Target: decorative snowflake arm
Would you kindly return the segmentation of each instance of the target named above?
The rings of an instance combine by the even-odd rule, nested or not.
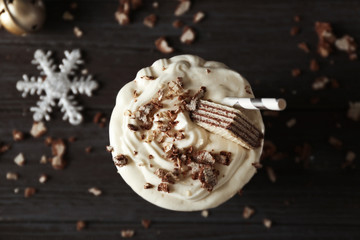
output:
[[[55,71],[56,67],[57,66],[53,65],[53,61],[54,60],[50,59],[51,53],[51,51],[49,51],[45,53],[41,50],[36,50],[34,54],[34,61],[33,59],[31,63],[37,65],[37,69],[40,70],[42,75],[51,76]]]
[[[34,77],[29,78],[27,75],[23,75],[23,80],[25,81],[18,81],[16,85],[17,90],[23,92],[22,95],[22,97],[26,97],[29,92],[31,96],[32,95],[35,94],[40,95],[41,93],[44,89],[43,79],[40,77],[37,78],[37,79]]]
[[[58,105],[61,107],[61,112],[63,112],[64,113],[63,118],[63,120],[69,120],[70,123],[74,125],[77,125],[81,123],[83,118],[79,111],[83,108],[79,106],[77,106],[77,101],[73,101],[74,97],[72,96],[65,96],[61,98],[60,97]]]
[[[59,67],[61,72],[67,75],[73,75],[74,73],[73,69],[74,70],[77,69],[79,64],[82,64],[83,62],[81,59],[81,54],[79,49],[76,49],[72,51],[71,52],[67,51],[64,52],[66,58],[63,59],[62,63]]]
[[[50,119],[50,117],[48,113],[49,113],[52,111],[52,107],[50,107],[55,105],[55,104],[54,100],[49,96],[45,95],[46,96],[40,96],[40,99],[37,103],[37,107],[32,107],[31,106],[30,111],[34,112],[33,119],[36,121],[41,121],[44,117],[48,122]]]
[[[70,87],[73,93],[76,94],[78,93],[82,94],[86,94],[87,96],[91,96],[93,91],[98,88],[98,84],[97,82],[93,80],[91,75],[90,75],[85,79],[84,77],[80,77],[80,79],[79,80],[76,76],[73,80]]]

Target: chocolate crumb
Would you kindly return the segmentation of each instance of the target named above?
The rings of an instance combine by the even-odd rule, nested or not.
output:
[[[63,20],[68,21],[73,21],[74,20],[74,16],[68,11],[66,11],[64,12],[62,18],[63,16]]]
[[[291,73],[293,77],[297,77],[301,75],[301,70],[299,68],[296,68],[292,69]]]
[[[195,32],[191,27],[185,26],[183,30],[182,35],[180,37],[180,41],[185,44],[192,44],[194,41],[196,37],[196,33]]]
[[[124,238],[132,238],[134,236],[135,232],[134,230],[128,229],[124,229],[126,230],[121,230],[121,236]]]
[[[165,37],[161,37],[159,38],[155,41],[155,45],[158,50],[163,53],[168,54],[173,52],[174,50],[174,48],[170,47]]]
[[[170,191],[169,185],[166,183],[160,183],[158,186],[157,190],[160,191],[161,191],[169,193]]]
[[[318,36],[318,45],[317,50],[320,55],[325,58],[329,56],[332,51],[333,45],[335,43],[336,39],[335,35],[333,34],[332,27],[329,22],[315,22],[315,30]]]
[[[154,158],[153,155],[149,155],[149,157],[148,155],[149,159],[153,159]]]
[[[202,217],[207,218],[209,215],[209,211],[207,210],[202,210],[201,215]]]
[[[302,50],[306,53],[309,53],[310,51],[309,47],[308,46],[305,42],[302,42],[298,44],[298,48]]]
[[[72,143],[76,141],[78,139],[74,136],[72,136],[68,138],[68,142]]]
[[[159,3],[156,1],[155,0],[152,4],[152,7],[155,9],[159,8]]]
[[[212,71],[210,69],[206,69],[206,73],[208,74]]]
[[[184,23],[183,22],[179,20],[175,20],[174,22],[173,20],[172,26],[175,28],[179,28],[183,27]]]
[[[6,179],[9,180],[18,180],[18,174],[13,172],[7,172],[6,175]]]
[[[329,140],[329,144],[338,150],[340,150],[341,149],[343,144],[342,141],[335,137],[331,136],[330,135],[328,142]]]
[[[287,127],[290,128],[294,127],[296,123],[296,119],[294,118],[292,118],[286,122]]]
[[[79,27],[75,26],[73,30],[74,34],[77,38],[81,38],[83,36],[83,32]]]
[[[298,22],[297,23],[301,21],[301,17],[299,15],[295,15],[293,18],[294,22]]]
[[[125,155],[121,154],[118,155],[113,158],[113,160],[115,165],[119,167],[122,167],[128,164],[128,159]]]
[[[57,170],[61,170],[65,168],[66,164],[65,160],[61,157],[63,156],[55,156],[50,159],[50,160],[53,168]]]
[[[144,189],[150,189],[154,187],[155,186],[149,183],[145,183],[144,185]]]
[[[53,138],[48,136],[48,138],[47,136],[44,140],[44,142],[46,146],[50,146],[52,144]]]
[[[61,139],[54,139],[56,140],[52,140],[51,146],[52,150],[52,154],[55,156],[63,156],[65,153],[66,147],[64,141]]]
[[[264,226],[268,229],[270,229],[272,225],[272,221],[270,219],[264,218],[263,221]]]
[[[77,221],[76,226],[76,230],[78,231],[82,231],[84,228],[85,230],[86,224],[84,221],[80,220],[81,221]]]
[[[193,21],[194,23],[198,23],[202,21],[205,17],[205,13],[201,11],[197,11],[199,12],[195,13],[194,18],[193,16]]]
[[[155,25],[157,21],[157,16],[155,14],[152,14],[148,15],[148,16],[144,18],[143,24],[148,27],[151,28],[153,28]]]
[[[89,187],[88,192],[94,195],[95,196],[99,196],[103,193],[102,192],[99,188],[93,187],[91,188],[90,189]]]
[[[42,155],[40,159],[40,164],[46,164],[48,161],[46,156],[44,155]]]
[[[139,129],[139,127],[133,124],[128,124],[128,128],[133,131],[138,131]]]
[[[360,102],[349,102],[349,108],[347,112],[347,117],[352,120],[356,122],[360,120]]]
[[[30,133],[33,137],[37,138],[41,136],[46,133],[47,129],[44,123],[45,122],[34,122],[30,131]]]
[[[277,179],[276,175],[272,167],[266,167],[267,174],[269,178],[269,180],[273,183],[275,183]]]
[[[114,150],[115,149],[111,146],[110,145],[106,146],[106,151],[109,152],[113,152]]]
[[[25,187],[24,193],[24,197],[27,198],[31,197],[32,196],[36,193],[36,189],[32,187],[27,187],[26,189]]]
[[[24,133],[15,129],[12,131],[13,139],[15,141],[22,141],[24,138]]]
[[[0,149],[0,153],[4,153],[8,151],[11,147],[11,145],[9,144],[4,144],[2,145],[1,145]]]
[[[255,212],[256,211],[252,208],[248,206],[245,206],[243,212],[243,218],[245,219],[249,219]]]
[[[356,154],[352,151],[349,151],[346,153],[345,160],[342,164],[341,167],[344,168],[348,167],[349,166],[353,166],[353,163],[356,158]]]
[[[295,36],[299,34],[300,30],[301,29],[297,26],[295,26],[290,29],[290,34],[291,36]]]
[[[120,0],[119,6],[116,12],[115,13],[115,18],[121,26],[122,25],[128,25],[130,22],[130,4],[129,0]]]
[[[322,77],[317,77],[313,83],[312,85],[312,89],[315,90],[319,90],[324,89],[329,82],[329,78],[325,76],[320,76]]]
[[[309,67],[311,71],[315,72],[319,70],[319,68],[320,68],[318,63],[316,59],[311,59],[310,63],[310,67]]]
[[[257,169],[260,169],[264,166],[259,162],[255,162],[251,164]]]
[[[136,151],[134,151],[134,155],[137,155],[139,153]]]
[[[189,0],[180,0],[180,2],[177,7],[174,13],[176,17],[177,16],[181,16],[182,15],[189,10],[191,5],[191,1]]]
[[[91,153],[93,149],[93,147],[91,146],[89,146],[85,148],[85,152],[87,153]]]
[[[148,229],[149,228],[151,224],[151,220],[146,219],[142,219],[141,222],[142,226],[146,229]]]
[[[98,112],[94,115],[93,120],[93,121],[95,124],[99,124],[101,119],[102,118],[104,114],[102,112]]]
[[[25,158],[23,154],[24,153],[20,153],[14,158],[14,162],[19,166],[24,166],[25,164]]]
[[[39,178],[39,182],[42,183],[43,183],[47,182],[48,178],[47,175],[43,174],[41,174]]]

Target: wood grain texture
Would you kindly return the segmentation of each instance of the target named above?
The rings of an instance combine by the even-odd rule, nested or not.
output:
[[[360,61],[349,61],[346,53],[336,52],[326,59],[321,58],[315,53],[317,38],[313,28],[315,21],[331,21],[337,35],[349,34],[360,40],[360,2],[356,0],[308,0],[296,1],[268,0],[236,1],[198,0],[193,2],[192,10],[180,19],[196,28],[198,35],[194,45],[182,45],[179,40],[181,31],[172,27],[173,11],[178,2],[174,0],[159,0],[159,10],[152,10],[150,1],[144,0],[145,6],[133,15],[133,23],[125,27],[120,27],[114,19],[117,1],[103,0],[78,0],[78,9],[74,11],[75,22],[64,22],[61,17],[71,1],[46,1],[48,16],[44,29],[37,34],[23,38],[14,36],[0,30],[0,141],[12,144],[12,150],[0,155],[0,239],[108,239],[121,239],[120,229],[136,229],[135,239],[343,239],[360,239],[360,171],[356,168],[341,169],[347,151],[354,151],[357,155],[355,166],[359,160],[359,123],[349,120],[346,116],[349,101],[359,101],[360,77]],[[265,170],[261,169],[245,188],[243,196],[236,196],[221,206],[211,210],[209,218],[203,218],[199,212],[187,213],[167,211],[154,206],[137,196],[117,174],[110,157],[104,150],[108,142],[108,128],[100,128],[91,121],[96,112],[101,111],[109,118],[119,89],[134,78],[137,71],[158,59],[184,53],[196,54],[206,59],[224,62],[248,79],[257,97],[285,97],[289,108],[278,117],[264,117],[267,139],[275,143],[279,151],[288,155],[279,161],[264,160],[263,165],[273,167],[277,175],[277,183],[270,183]],[[66,138],[76,136],[78,141],[68,144],[66,158],[69,164],[65,170],[57,171],[46,165],[39,165],[41,154],[51,155],[50,148],[43,143],[44,138],[34,139],[28,136],[24,141],[13,143],[11,129],[17,129],[28,132],[32,124],[32,115],[28,109],[35,104],[38,98],[34,96],[23,99],[15,87],[16,81],[21,79],[22,74],[39,75],[37,68],[30,64],[34,51],[39,48],[53,51],[55,60],[60,63],[65,49],[81,48],[86,63],[85,66],[101,85],[93,97],[78,96],[77,100],[85,107],[83,125],[74,127],[61,120],[61,114],[55,111],[49,124],[47,136]],[[337,89],[330,88],[313,92],[311,85],[315,77],[324,75],[337,79],[340,85]],[[295,163],[294,147],[308,142],[312,148],[311,158],[306,169],[302,163]],[[171,55],[164,55],[155,50],[153,41],[161,36],[166,36],[177,51]],[[153,30],[142,25],[142,19],[154,11],[159,17],[159,22]],[[200,9],[208,14],[204,21],[196,25],[192,23],[192,15]],[[257,212],[248,220],[241,218],[244,205],[252,206]],[[14,165],[13,158],[22,151],[28,161],[24,167]],[[327,143],[331,135],[343,141],[343,147],[338,151]],[[309,71],[309,61],[315,57],[320,63],[321,71],[314,73]],[[32,198],[24,199],[23,189],[29,186],[37,187],[38,191]],[[303,40],[309,44],[312,53],[306,54],[297,48],[297,44]],[[18,172],[20,176],[19,181],[6,181],[5,176],[8,171]],[[103,195],[95,197],[87,192],[88,188],[96,186],[103,190]],[[84,30],[84,36],[78,40],[72,33],[74,25]],[[78,220],[87,221],[87,228],[81,232],[77,232],[75,227]],[[290,28],[296,25],[301,27],[301,33],[294,38],[289,35]],[[297,78],[291,77],[291,69],[296,67],[303,69],[303,74]],[[46,184],[38,184],[38,178],[43,172],[51,176]],[[141,218],[151,219],[153,223],[147,231],[141,225]],[[273,227],[267,230],[263,225],[263,217],[273,220]],[[294,127],[288,128],[285,123],[294,117],[297,121]],[[298,13],[303,20],[296,24],[292,19]],[[94,146],[93,153],[85,153],[86,146]],[[310,100],[315,97],[319,98],[318,104],[310,104]],[[20,190],[19,195],[12,192],[17,186]]]

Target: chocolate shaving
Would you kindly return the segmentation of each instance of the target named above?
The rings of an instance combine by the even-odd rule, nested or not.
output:
[[[213,154],[213,155],[215,159],[216,163],[221,163],[219,164],[227,165],[227,167],[230,163],[231,159],[231,152],[222,151],[218,154]]]
[[[32,187],[27,187],[26,189],[25,187],[24,193],[24,197],[27,198],[31,197],[32,196],[36,193],[36,189]]]
[[[180,2],[176,9],[174,13],[176,17],[177,16],[181,16],[182,15],[189,10],[191,5],[191,1],[189,0],[180,0]]]
[[[308,46],[305,42],[302,42],[298,44],[298,48],[302,50],[306,53],[309,53],[310,51],[309,47]]]
[[[203,150],[198,152],[197,152],[195,156],[194,157],[194,161],[200,164],[208,164],[213,165],[215,163],[215,159],[210,152]]]
[[[9,144],[2,144],[0,148],[0,153],[4,153],[8,151],[11,147],[11,145]]]
[[[142,219],[141,222],[142,226],[146,229],[148,229],[149,228],[151,224],[151,220],[146,219]]]
[[[128,164],[128,159],[125,155],[121,154],[118,155],[113,158],[113,160],[115,165],[119,167],[122,167]]]
[[[76,229],[77,231],[81,231],[86,227],[86,223],[83,221],[77,221],[76,225]]]
[[[161,177],[162,182],[167,182],[173,184],[175,183],[175,181],[174,177],[172,173],[164,169],[163,169],[160,168],[155,171],[155,175],[157,175],[160,179]]]
[[[191,98],[190,103],[186,104],[186,106],[185,106],[188,111],[195,111],[197,109],[197,105],[198,105],[200,99],[204,96],[206,91],[206,87],[202,86],[198,92]]]
[[[173,27],[175,28],[179,28],[183,27],[184,23],[183,22],[179,20],[175,20],[172,24]]]
[[[22,141],[24,138],[24,133],[15,129],[12,131],[13,139],[15,141]]]
[[[157,20],[157,16],[155,14],[152,14],[148,15],[148,16],[144,18],[143,24],[148,27],[151,28],[153,28],[155,25]]]
[[[315,22],[315,30],[318,36],[318,45],[317,50],[319,54],[323,57],[328,57],[334,48],[332,47],[336,40],[336,38],[334,34],[333,33],[332,26],[327,22]]]
[[[165,37],[161,37],[159,38],[155,41],[155,45],[158,50],[163,53],[168,54],[173,52],[174,50],[174,48],[170,47]]]
[[[116,12],[115,13],[115,17],[119,24],[122,25],[128,25],[130,22],[130,4],[129,0],[120,0],[119,2],[119,6]]]
[[[205,13],[201,11],[198,12],[194,15],[193,20],[194,23],[198,23],[204,19],[205,17]]]
[[[219,172],[211,166],[206,165],[202,167],[199,173],[198,179],[199,179],[202,184],[202,188],[204,188],[208,191],[210,192],[214,189],[213,188],[217,183],[217,178],[219,174]]]
[[[157,79],[153,76],[152,76],[145,75],[140,78],[142,79],[149,80],[153,80]]]
[[[155,186],[149,183],[145,183],[144,185],[144,189],[149,189],[154,187]]]
[[[139,129],[140,128],[133,124],[128,124],[128,128],[133,131],[138,131]]]
[[[124,238],[132,238],[134,236],[135,232],[134,230],[128,229],[124,229],[126,230],[121,230],[121,237]]]
[[[182,35],[180,37],[180,41],[185,44],[192,44],[194,41],[196,37],[196,33],[195,32],[191,27],[185,26],[183,30]]]

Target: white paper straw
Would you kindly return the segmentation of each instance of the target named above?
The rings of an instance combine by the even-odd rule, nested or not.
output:
[[[281,111],[285,109],[286,107],[286,100],[281,98],[280,99],[272,98],[243,98],[225,97],[222,103],[226,105],[232,106],[236,106],[237,105],[241,107],[246,109],[261,110],[268,110]]]

